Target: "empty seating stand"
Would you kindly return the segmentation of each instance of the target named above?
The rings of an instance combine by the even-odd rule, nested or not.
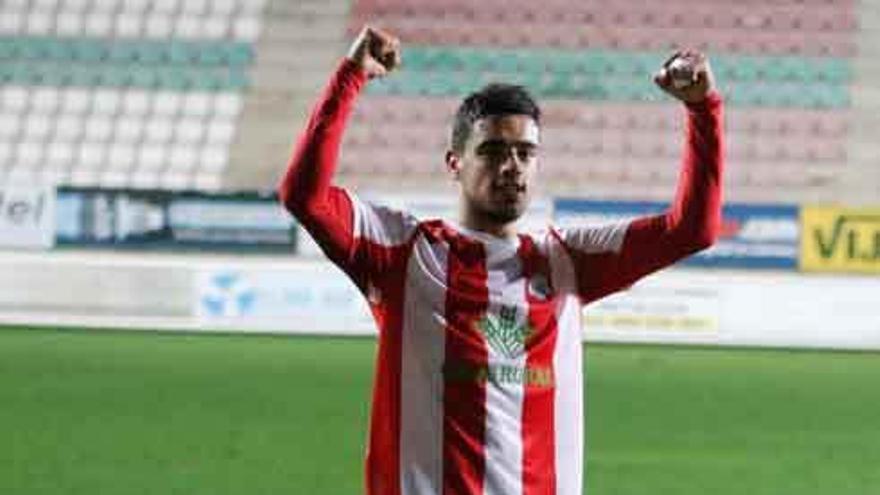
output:
[[[401,180],[438,180],[444,171],[435,164],[447,145],[452,113],[462,96],[493,80],[523,84],[539,98],[545,110],[544,153],[548,192],[580,190],[609,197],[641,190],[646,198],[667,199],[675,183],[683,135],[681,111],[651,83],[651,76],[671,51],[686,44],[710,53],[718,82],[728,102],[729,169],[731,190],[746,199],[779,200],[764,184],[792,186],[792,199],[804,188],[804,197],[816,199],[815,188],[832,185],[847,160],[848,112],[853,74],[857,5],[855,1],[799,0],[724,2],[720,0],[678,0],[674,2],[549,0],[538,4],[524,0],[443,0],[427,3],[416,0],[355,0],[348,29],[351,35],[365,22],[382,25],[401,37],[405,44],[402,69],[387,79],[371,82],[346,140],[341,170],[354,183],[399,184]],[[424,149],[417,164],[411,152]]]
[[[0,168],[1,176],[87,186],[146,187],[219,189],[243,100],[250,85],[249,70],[254,60],[253,42],[260,34],[263,2],[256,0],[40,0],[9,0],[0,7]]]

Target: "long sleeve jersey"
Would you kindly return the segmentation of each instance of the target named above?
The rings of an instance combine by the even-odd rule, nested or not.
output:
[[[281,201],[318,242],[328,257],[350,277],[367,299],[380,331],[366,462],[366,494],[375,495],[581,494],[583,474],[583,384],[581,306],[631,285],[642,277],[710,245],[719,231],[723,158],[722,99],[713,92],[703,102],[686,105],[686,139],[678,188],[672,206],[663,214],[608,225],[550,229],[540,234],[521,233],[511,239],[500,238],[441,220],[419,220],[407,212],[372,204],[332,182],[342,135],[353,106],[367,79],[351,61],[341,63],[314,109],[279,187]]]

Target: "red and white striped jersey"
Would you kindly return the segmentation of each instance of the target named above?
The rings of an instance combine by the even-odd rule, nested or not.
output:
[[[547,230],[544,234],[500,238],[439,220],[421,221],[402,211],[368,203],[331,183],[341,134],[354,100],[365,80],[351,64],[342,65],[313,113],[279,189],[282,201],[368,299],[380,332],[366,468],[367,495],[572,495],[581,493],[583,480],[583,377],[580,312],[583,305],[633,284],[636,280],[712,243],[720,224],[721,152],[721,100],[715,95],[688,111],[687,143],[678,194],[668,213],[605,226]]]
[[[624,231],[621,226],[586,232],[553,232],[537,237],[522,235],[514,239],[502,239],[438,221],[419,222],[403,213],[363,203],[351,195],[354,215],[354,263],[344,267],[365,291],[380,328],[379,360],[368,459],[368,494],[577,494],[582,487],[582,382],[580,302],[574,270],[565,240],[593,252],[614,251],[620,247]]]

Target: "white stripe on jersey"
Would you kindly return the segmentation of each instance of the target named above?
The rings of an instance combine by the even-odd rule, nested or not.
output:
[[[568,255],[555,238],[547,238],[552,277],[564,293],[557,309],[557,340],[553,358],[553,364],[556,380],[554,416],[555,432],[556,490],[557,495],[580,495],[582,491],[583,447],[583,401],[581,321],[580,302],[573,288],[576,286],[574,267]]]
[[[499,380],[492,385],[487,384],[485,442],[484,495],[522,495],[523,464],[522,425],[523,405],[525,393],[523,380]],[[489,312],[496,315],[503,314],[503,306],[516,308],[515,328],[522,328],[527,322],[528,308],[525,304],[526,280],[522,275],[521,259],[516,254],[516,245],[497,242],[486,243],[489,256],[487,262],[489,298]],[[488,343],[488,368],[500,370],[505,367],[525,368],[527,355],[524,351],[511,358]]]
[[[618,252],[621,250],[626,232],[629,226],[629,222],[619,222],[600,226],[587,228],[567,229],[559,229],[558,231],[562,239],[567,245],[580,251],[586,254],[593,254],[607,252]]]
[[[354,237],[367,239],[383,246],[399,245],[405,243],[418,224],[418,220],[412,215],[406,212],[371,203],[362,202],[356,195],[345,191],[353,205],[353,231]]]
[[[407,266],[402,334],[400,458],[401,494],[440,494],[443,484],[443,396],[444,384],[442,370],[445,353],[445,321],[434,312],[436,308],[443,308],[446,293],[445,278],[425,277],[427,273],[447,274],[446,247],[438,249],[421,236],[416,239]]]

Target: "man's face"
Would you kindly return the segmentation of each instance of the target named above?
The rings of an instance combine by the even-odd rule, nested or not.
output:
[[[493,224],[507,224],[519,218],[528,206],[538,163],[539,127],[533,118],[527,115],[489,116],[476,121],[464,150],[460,156],[453,153],[447,159],[450,171],[460,184],[465,209],[473,216]]]

